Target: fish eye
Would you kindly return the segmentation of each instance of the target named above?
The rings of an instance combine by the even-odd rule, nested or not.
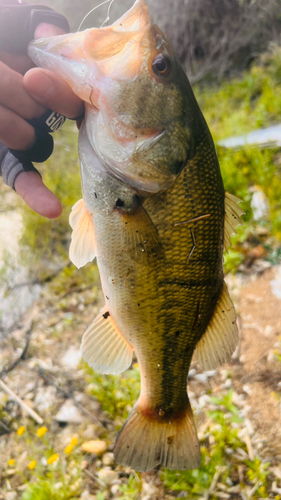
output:
[[[152,69],[156,76],[161,77],[167,77],[170,75],[171,69],[171,65],[169,59],[165,56],[161,54],[158,54],[154,59],[152,63]]]

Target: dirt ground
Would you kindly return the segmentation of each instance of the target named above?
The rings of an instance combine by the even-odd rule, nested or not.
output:
[[[276,278],[276,268],[272,268],[264,272],[261,276],[257,275],[252,276],[246,286],[240,289],[239,306],[240,344],[239,363],[232,364],[233,374],[233,385],[237,392],[244,391],[247,395],[248,415],[259,437],[267,441],[267,451],[271,457],[275,456],[276,460],[281,460],[281,420],[279,395],[281,390],[281,363],[275,359],[274,351],[281,351],[281,301],[272,292],[270,282]]]

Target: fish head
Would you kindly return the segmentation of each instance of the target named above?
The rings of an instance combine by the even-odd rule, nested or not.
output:
[[[152,193],[169,188],[193,154],[194,148],[193,122],[195,118],[194,106],[196,102],[184,71],[168,39],[157,25],[153,23],[144,0],[137,0],[133,7],[111,26],[34,41],[29,48],[29,55],[37,65],[53,70],[69,83],[75,93],[86,102],[86,122],[88,136],[91,144],[102,163],[111,173],[143,193]]]

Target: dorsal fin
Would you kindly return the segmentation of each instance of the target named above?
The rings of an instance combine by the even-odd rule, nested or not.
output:
[[[216,368],[225,362],[229,360],[235,349],[238,343],[238,329],[236,321],[236,315],[234,306],[228,292],[227,286],[224,281],[223,284],[222,291],[218,301],[213,315],[205,332],[202,337],[198,342],[196,346],[196,358],[203,370],[208,370]]]
[[[101,373],[111,374],[115,374],[123,372],[131,365],[133,348],[131,346],[120,333],[113,320],[108,310],[105,307],[86,331],[82,339],[81,350],[83,356],[86,362],[95,370]]]
[[[71,243],[69,251],[69,255],[70,259],[77,268],[83,267],[87,263],[92,261],[96,256],[94,226],[90,215],[86,207],[83,199],[80,199],[73,207],[69,219],[69,223],[73,230],[71,238]]]
[[[237,205],[243,201],[228,192],[225,192],[225,211],[224,232],[224,250],[228,253],[228,247],[231,246],[231,238],[232,234],[237,233],[236,227],[243,224],[242,219],[241,221],[240,216],[244,214],[243,210]]]

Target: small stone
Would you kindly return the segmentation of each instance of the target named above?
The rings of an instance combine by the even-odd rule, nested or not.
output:
[[[49,387],[38,387],[35,397],[34,401],[36,409],[39,413],[43,413],[49,410],[56,403],[57,399],[57,392],[56,388],[52,386],[47,386]]]
[[[151,483],[147,483],[143,481],[143,491],[145,492],[146,496],[147,497],[151,500],[155,498],[157,494],[158,490],[156,486],[155,485]]]
[[[89,464],[87,460],[83,460],[81,464],[82,471],[83,470],[84,470],[88,468]]]
[[[11,492],[7,492],[6,495],[6,500],[16,500],[17,496],[17,492],[13,491],[9,491]]]
[[[99,440],[94,440],[90,441],[83,443],[81,447],[82,451],[89,453],[93,453],[94,454],[99,455],[105,452],[107,448],[107,443],[103,441]]]
[[[73,369],[77,368],[80,362],[81,358],[81,351],[72,346],[66,352],[61,360],[61,363],[65,366],[69,368]]]
[[[208,375],[207,375],[204,373],[200,374],[196,374],[194,377],[198,382],[202,383],[206,383],[208,379]]]
[[[91,424],[87,425],[87,426],[85,430],[84,430],[82,435],[85,440],[93,440],[93,438],[98,437],[96,433],[97,426],[94,424]]]
[[[113,453],[108,452],[104,454],[102,458],[102,462],[104,466],[108,466],[114,464],[114,457]]]
[[[64,403],[55,417],[55,420],[62,423],[69,423],[78,424],[82,423],[84,419],[83,418],[82,414],[79,409],[75,406],[73,400],[69,399]]]
[[[230,378],[228,378],[224,384],[224,387],[228,389],[232,387],[232,382]]]
[[[16,469],[8,469],[6,472],[6,474],[9,478],[9,476],[13,476],[16,472]]]
[[[105,467],[98,472],[98,476],[103,480],[106,485],[112,485],[115,481],[119,479],[119,473],[110,469],[106,467]]]
[[[86,490],[85,490],[80,497],[80,499],[78,500],[95,500],[97,499],[96,495],[92,495]]]
[[[195,370],[194,368],[190,370],[188,374],[188,378],[190,379],[194,377],[196,374],[196,368]]]
[[[120,492],[119,485],[120,484],[115,484],[113,485],[112,485],[110,490],[114,498],[115,498],[118,493]]]

